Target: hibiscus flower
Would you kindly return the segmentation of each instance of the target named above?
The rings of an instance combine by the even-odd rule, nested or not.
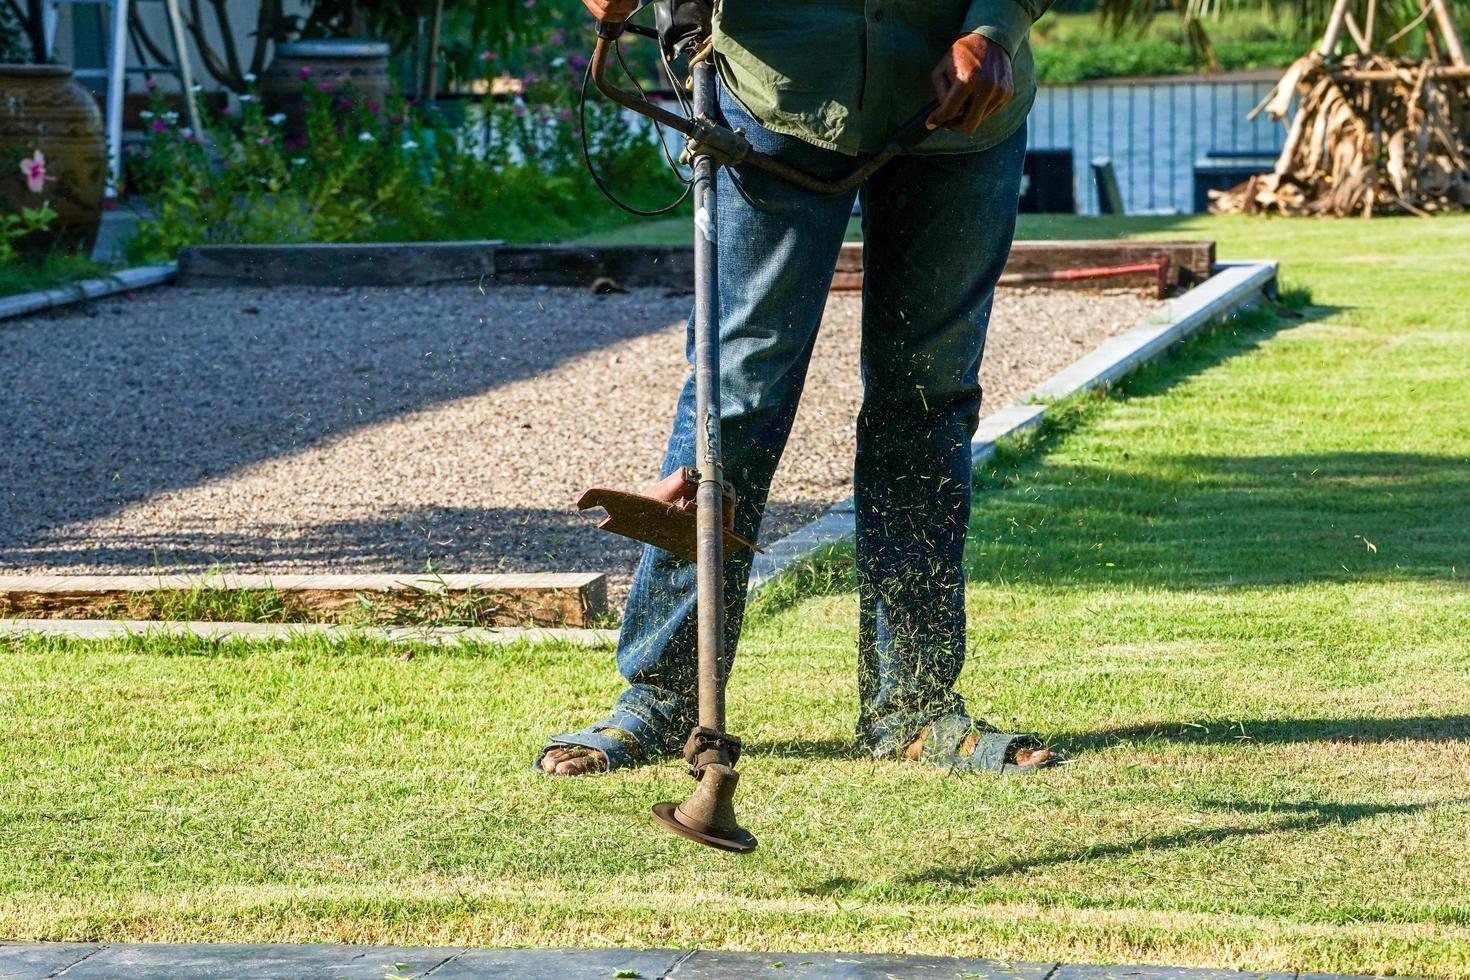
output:
[[[46,172],[46,161],[43,152],[36,149],[31,157],[21,159],[20,168],[29,190],[33,193],[41,194],[47,181],[53,182],[58,178]]]

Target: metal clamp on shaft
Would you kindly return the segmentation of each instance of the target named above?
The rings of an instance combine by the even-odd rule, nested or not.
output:
[[[731,166],[739,164],[750,154],[751,145],[740,130],[733,130],[715,123],[706,116],[701,116],[692,120],[685,146],[681,154],[680,162],[691,166],[696,156],[707,155],[716,165]]]
[[[732,767],[737,764],[741,750],[741,741],[738,737],[710,728],[697,726],[691,732],[684,749],[684,757],[691,767],[691,774],[697,779],[701,778],[706,768],[711,765],[724,765]]]

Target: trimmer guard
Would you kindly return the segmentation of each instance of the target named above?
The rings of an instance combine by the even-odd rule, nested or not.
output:
[[[588,489],[577,502],[578,509],[603,508],[608,514],[598,523],[597,528],[655,546],[690,561],[696,561],[696,508],[694,495],[698,485],[687,469],[680,469],[644,494],[599,487]],[[734,501],[727,497],[724,518],[724,545],[727,553],[746,548],[760,551],[755,543],[732,531]]]

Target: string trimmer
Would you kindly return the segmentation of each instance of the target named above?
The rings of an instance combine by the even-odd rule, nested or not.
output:
[[[601,488],[589,489],[577,502],[580,509],[599,507],[608,512],[598,527],[669,551],[696,563],[698,682],[698,718],[683,751],[698,786],[682,804],[658,803],[652,809],[657,822],[668,830],[707,846],[744,853],[757,847],[756,838],[737,823],[733,806],[740,741],[725,730],[723,571],[726,550],[756,547],[733,531],[736,496],[724,477],[721,452],[719,338],[716,280],[717,219],[714,180],[717,167],[744,164],[763,169],[818,194],[850,192],[902,150],[914,146],[930,133],[925,121],[938,105],[933,102],[903,125],[884,150],[868,159],[842,181],[825,181],[752,149],[742,133],[716,123],[715,72],[710,60],[711,0],[656,0],[657,28],[601,20],[587,76],[609,100],[684,135],[687,142],[682,158],[691,168],[694,215],[694,353],[696,441],[695,466],[680,469],[644,494]],[[664,64],[676,86],[671,64],[679,55],[689,58],[692,101],[685,117],[611,84],[606,77],[607,62],[625,31],[659,40]]]

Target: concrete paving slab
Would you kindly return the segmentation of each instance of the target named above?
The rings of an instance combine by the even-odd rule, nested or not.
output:
[[[1296,973],[1262,972],[1257,973],[1218,969],[1194,969],[1164,966],[1131,966],[1061,965],[1049,980],[1295,980]]]
[[[514,977],[518,980],[608,980],[614,978],[653,980],[863,980],[965,978],[972,980],[1371,980],[1348,975],[1242,971],[1149,965],[1104,965],[1009,962],[982,959],[893,954],[728,952],[722,951],[600,949],[504,949],[385,947],[333,945],[14,943],[0,942],[0,980],[157,980],[188,977],[192,980],[317,980],[363,978],[374,980],[485,980]]]
[[[30,980],[55,976],[66,968],[88,957],[101,948],[101,944],[89,943],[33,943],[22,944],[0,943],[0,980]]]
[[[1053,970],[1056,964],[1006,963],[990,960],[906,955],[721,952],[698,951],[684,961],[671,976],[676,980],[719,980],[768,977],[784,980],[885,980],[889,978],[924,980],[947,978],[971,978],[975,980],[1044,980]]]
[[[413,948],[331,945],[254,944],[121,944],[108,946],[61,974],[68,980],[273,980],[400,980],[421,977],[465,951],[461,948]]]
[[[616,977],[639,978],[650,980],[676,975],[676,965],[689,954],[680,950],[549,949],[494,950],[476,949],[457,956],[430,974],[433,980],[482,980],[513,977],[520,980],[609,980]]]

